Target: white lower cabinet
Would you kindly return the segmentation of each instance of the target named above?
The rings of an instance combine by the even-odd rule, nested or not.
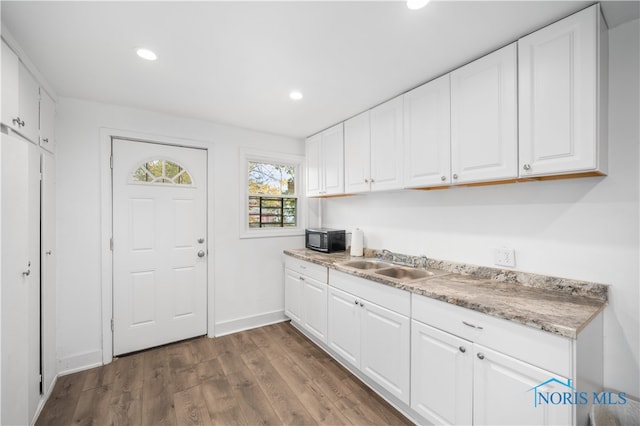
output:
[[[287,257],[285,261],[285,314],[294,322],[301,326],[312,335],[323,343],[327,343],[327,268],[322,266],[300,260]]]
[[[432,424],[517,425],[587,425],[589,405],[584,401],[577,402],[577,394],[589,396],[602,390],[602,314],[598,316],[582,330],[577,339],[560,336],[429,298],[412,294],[411,409]]]
[[[331,270],[328,303],[328,347],[341,357],[405,404],[409,405],[410,377],[410,296],[407,292],[335,271]]]
[[[472,343],[449,333],[444,332],[420,322],[412,320],[412,356],[411,407],[426,419],[435,424],[471,424],[473,417],[472,407],[473,401],[472,377],[473,373],[473,358]]]
[[[536,403],[536,393],[563,395],[566,391],[572,396],[574,391],[561,383],[568,383],[567,378],[561,377],[553,373],[495,351],[477,344],[473,344],[473,425],[522,425],[526,424],[535,425],[572,425],[572,406],[568,404],[558,404]]]

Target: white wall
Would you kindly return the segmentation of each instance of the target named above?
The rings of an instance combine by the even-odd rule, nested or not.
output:
[[[610,30],[609,176],[603,177],[429,191],[404,191],[323,200],[323,226],[351,229],[357,225],[365,232],[365,245],[374,248],[385,248],[399,252],[479,265],[493,266],[493,247],[504,246],[516,248],[517,269],[525,271],[610,284],[610,303],[605,313],[605,386],[640,397],[640,367],[639,216],[639,115],[639,24],[637,20]]]
[[[100,363],[102,358],[100,213],[100,128],[104,127],[161,136],[212,142],[215,156],[214,170],[208,172],[215,187],[215,208],[214,215],[215,239],[209,254],[214,256],[215,314],[216,330],[227,332],[249,323],[276,316],[283,310],[283,283],[281,254],[283,249],[304,246],[303,237],[239,239],[239,147],[253,147],[261,150],[303,155],[304,147],[301,141],[201,121],[178,118],[151,112],[60,97],[57,106],[57,251],[58,355],[60,372],[64,372]]]

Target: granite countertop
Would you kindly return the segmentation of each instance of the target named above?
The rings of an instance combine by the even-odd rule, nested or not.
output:
[[[470,309],[496,317],[516,322],[548,332],[575,339],[578,335],[607,305],[608,285],[539,275],[517,271],[475,266],[429,259],[426,268],[434,275],[418,280],[401,280],[378,275],[369,270],[362,270],[346,267],[342,263],[353,260],[362,260],[362,257],[352,257],[346,252],[326,254],[306,249],[284,249],[284,254],[414,293]],[[375,250],[365,250],[365,258],[379,258],[386,260],[383,253]]]

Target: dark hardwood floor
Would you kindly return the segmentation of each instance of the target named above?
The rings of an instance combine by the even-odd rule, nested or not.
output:
[[[406,425],[412,423],[305,337],[287,322],[213,339],[203,337],[148,350],[119,358],[105,366],[60,377],[37,422],[36,426],[53,425],[245,425],[314,425]]]

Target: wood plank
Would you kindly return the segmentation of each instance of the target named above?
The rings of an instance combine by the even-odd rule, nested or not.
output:
[[[142,387],[139,387],[129,392],[124,392],[117,395],[112,395],[109,410],[107,424],[115,426],[122,425],[138,425],[142,424]]]
[[[198,380],[201,383],[203,383],[210,380],[217,379],[224,377],[225,374],[221,363],[218,357],[210,360],[199,363],[196,367]]]
[[[217,344],[219,353],[218,358],[220,361],[225,374],[229,375],[246,369],[246,366],[240,357],[237,351],[237,346],[232,342],[232,338],[229,336],[224,336],[215,340],[218,340]]]
[[[281,349],[275,349],[265,354],[275,369],[289,385],[303,404],[307,410],[319,424],[342,425],[350,424],[347,418],[343,416],[327,397],[317,383],[310,379],[297,363],[290,358]]]
[[[190,342],[191,347],[192,355],[196,363],[199,363],[217,358],[218,354],[218,347],[213,343],[214,339],[206,337],[194,339]]]
[[[317,424],[293,391],[273,367],[263,353],[258,351],[242,354],[243,359],[251,371],[279,417],[284,424],[303,425]]]
[[[203,382],[200,387],[203,397],[207,406],[212,424],[217,425],[250,425],[245,419],[238,401],[234,396],[232,387],[225,376]]]
[[[243,369],[226,376],[233,390],[234,397],[238,400],[240,408],[247,422],[252,425],[278,425],[282,423],[280,419],[274,410],[265,394],[257,383],[255,378],[247,367]]]
[[[99,387],[83,391],[80,395],[72,420],[71,424],[76,425],[94,425],[102,424],[109,414],[111,394],[111,385],[104,385]]]
[[[191,345],[189,341],[183,341],[167,346],[166,349],[169,365],[171,369],[179,369],[189,367],[196,363],[191,350]]]
[[[100,367],[93,368],[86,371],[87,375],[85,380],[83,390],[87,390],[109,384],[112,384],[115,378],[115,366],[114,362],[109,363]]]
[[[88,375],[87,371],[81,372],[59,377],[52,392],[36,422],[36,426],[57,425],[66,425],[71,424],[85,381]]]
[[[189,425],[194,425],[198,426],[211,424],[211,420],[199,386],[196,386],[183,391],[178,392],[174,394],[174,399],[177,423],[182,426]]]

